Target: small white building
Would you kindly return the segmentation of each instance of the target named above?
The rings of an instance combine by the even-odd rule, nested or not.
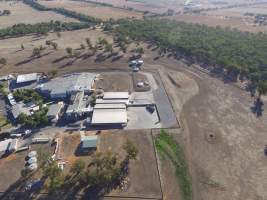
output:
[[[28,74],[22,74],[17,76],[16,83],[19,84],[28,83],[32,82],[37,81],[38,77],[37,73],[32,73]]]

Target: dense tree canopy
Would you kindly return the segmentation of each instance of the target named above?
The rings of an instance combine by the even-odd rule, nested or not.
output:
[[[28,24],[22,24],[24,23],[17,24],[11,27],[0,29],[0,39],[6,38],[9,37],[14,37],[23,36],[29,34],[46,34],[51,31],[56,31],[56,32],[60,31],[71,30],[76,30],[80,29],[89,28],[91,25],[87,23],[73,22],[68,22],[70,23],[65,22],[55,21],[51,21],[46,23]]]
[[[171,51],[177,55],[181,55],[190,58],[199,63],[208,65],[216,69],[224,69],[228,74],[234,74],[235,78],[239,74],[244,75],[256,82],[267,79],[267,35],[260,33],[256,34],[234,30],[228,28],[214,27],[210,27],[203,25],[191,24],[164,19],[140,20],[134,20],[124,19],[118,21],[119,25],[115,30],[118,38],[122,38],[129,37],[135,40],[139,40],[148,41],[159,47],[160,51],[164,52]]]

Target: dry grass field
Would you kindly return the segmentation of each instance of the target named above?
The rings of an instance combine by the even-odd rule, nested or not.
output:
[[[267,27],[265,26],[253,26],[252,21],[253,23],[253,20],[245,18],[246,17],[240,18],[242,17],[230,17],[234,14],[230,13],[229,15],[214,15],[190,14],[184,14],[168,17],[166,18],[190,23],[205,24],[203,25],[211,26],[216,27],[214,26],[229,27],[238,29],[242,31],[247,31],[256,33],[257,32],[267,32]],[[214,11],[215,14],[218,11]]]
[[[4,28],[12,26],[19,23],[32,24],[43,22],[48,22],[52,20],[57,20],[67,22],[77,22],[77,20],[63,16],[64,15],[57,14],[51,11],[43,11],[41,12],[33,9],[29,6],[21,2],[13,1],[6,2],[4,1],[0,1],[0,10],[10,10],[11,14],[7,16],[0,16],[0,28]]]
[[[131,17],[138,18],[142,18],[143,14],[139,12],[131,11],[123,9],[109,7],[93,4],[87,2],[83,2],[66,0],[61,0],[45,1],[39,1],[39,3],[51,8],[60,8],[60,7],[90,16],[91,16],[105,20],[107,20],[111,18],[115,19],[126,18],[126,17],[133,18]]]
[[[129,1],[121,0],[96,0],[94,1],[99,2],[111,4],[117,7],[126,8],[132,8],[141,11],[148,11],[156,13],[163,13],[167,11],[169,9],[173,9],[176,11],[181,11],[185,2],[182,0],[137,0],[127,0]]]
[[[70,47],[74,49],[72,50],[79,49],[82,43],[86,46],[85,38],[90,38],[93,44],[97,41],[98,37],[102,37],[106,39],[111,42],[112,41],[112,37],[103,33],[99,30],[92,30],[85,29],[81,30],[67,32],[62,32],[59,39],[55,33],[51,33],[47,36],[40,37],[32,36],[28,36],[16,38],[1,40],[0,51],[0,56],[7,59],[7,65],[0,68],[0,75],[11,73],[24,73],[34,71],[40,71],[47,72],[56,69],[61,73],[72,71],[85,71],[91,68],[98,68],[100,69],[104,67],[117,68],[123,67],[126,68],[125,64],[114,62],[111,63],[111,59],[109,59],[105,62],[97,63],[94,61],[96,57],[84,58],[77,59],[73,58],[67,58],[66,48]],[[46,48],[43,52],[41,58],[31,59],[32,52],[34,47],[38,47],[41,45]],[[46,40],[52,40],[58,44],[58,49],[54,50],[52,47],[48,47],[44,44]],[[20,45],[23,44],[25,48],[22,52]],[[88,50],[76,50],[84,53]],[[72,61],[72,64],[67,64]]]

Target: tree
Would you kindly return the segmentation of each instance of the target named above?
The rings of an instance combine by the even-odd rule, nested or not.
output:
[[[81,44],[80,47],[80,49],[84,50],[85,49],[85,45],[83,44]]]
[[[60,168],[58,167],[56,162],[52,162],[52,163],[45,167],[44,172],[44,176],[49,177],[50,179],[54,179],[53,178],[58,176],[61,175],[62,172]]]
[[[54,78],[58,73],[58,71],[57,70],[53,70],[49,72],[48,71],[48,75],[50,78]]]
[[[144,49],[141,47],[139,47],[135,49],[135,52],[141,55],[141,57],[144,53]]]
[[[70,170],[70,172],[74,174],[79,174],[82,170],[83,172],[83,170],[85,167],[85,162],[84,161],[79,159],[80,160],[76,160],[72,166]]]
[[[51,41],[50,40],[46,40],[45,43],[48,47],[49,46],[51,45]]]
[[[111,55],[114,51],[113,46],[112,48],[112,44],[106,44],[105,47],[105,52],[110,52]]]
[[[28,168],[25,168],[21,170],[21,176],[24,178],[28,176],[31,172]]]
[[[258,85],[257,89],[259,94],[259,98],[262,96],[260,95],[265,95],[267,92],[267,81],[260,81],[258,84]]]
[[[139,151],[137,147],[132,141],[128,139],[124,145],[123,147],[127,154],[127,159],[136,159],[137,156]]]
[[[6,65],[7,62],[5,58],[0,58],[0,64],[2,65]]]
[[[51,44],[54,50],[57,50],[58,46],[58,44],[54,42],[51,43]]]
[[[71,47],[67,47],[66,50],[66,51],[70,58],[73,54],[73,49]]]
[[[36,47],[33,49],[32,56],[35,57],[40,57],[41,53],[41,52],[40,48]]]
[[[89,49],[93,48],[92,47],[92,44],[90,38],[86,38],[85,41],[86,39],[86,43]]]
[[[59,32],[56,33],[56,34],[59,39],[61,37],[61,33]]]
[[[63,175],[58,175],[54,177],[50,180],[49,188],[50,192],[56,192],[60,189],[61,189],[64,184],[64,179]]]

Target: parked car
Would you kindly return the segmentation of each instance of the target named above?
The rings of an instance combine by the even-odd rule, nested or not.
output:
[[[133,67],[132,70],[133,72],[137,72],[141,69],[138,67]]]
[[[131,66],[136,66],[137,65],[137,61],[135,60],[131,60],[129,64]]]
[[[140,66],[145,62],[142,60],[137,60],[137,65]]]

